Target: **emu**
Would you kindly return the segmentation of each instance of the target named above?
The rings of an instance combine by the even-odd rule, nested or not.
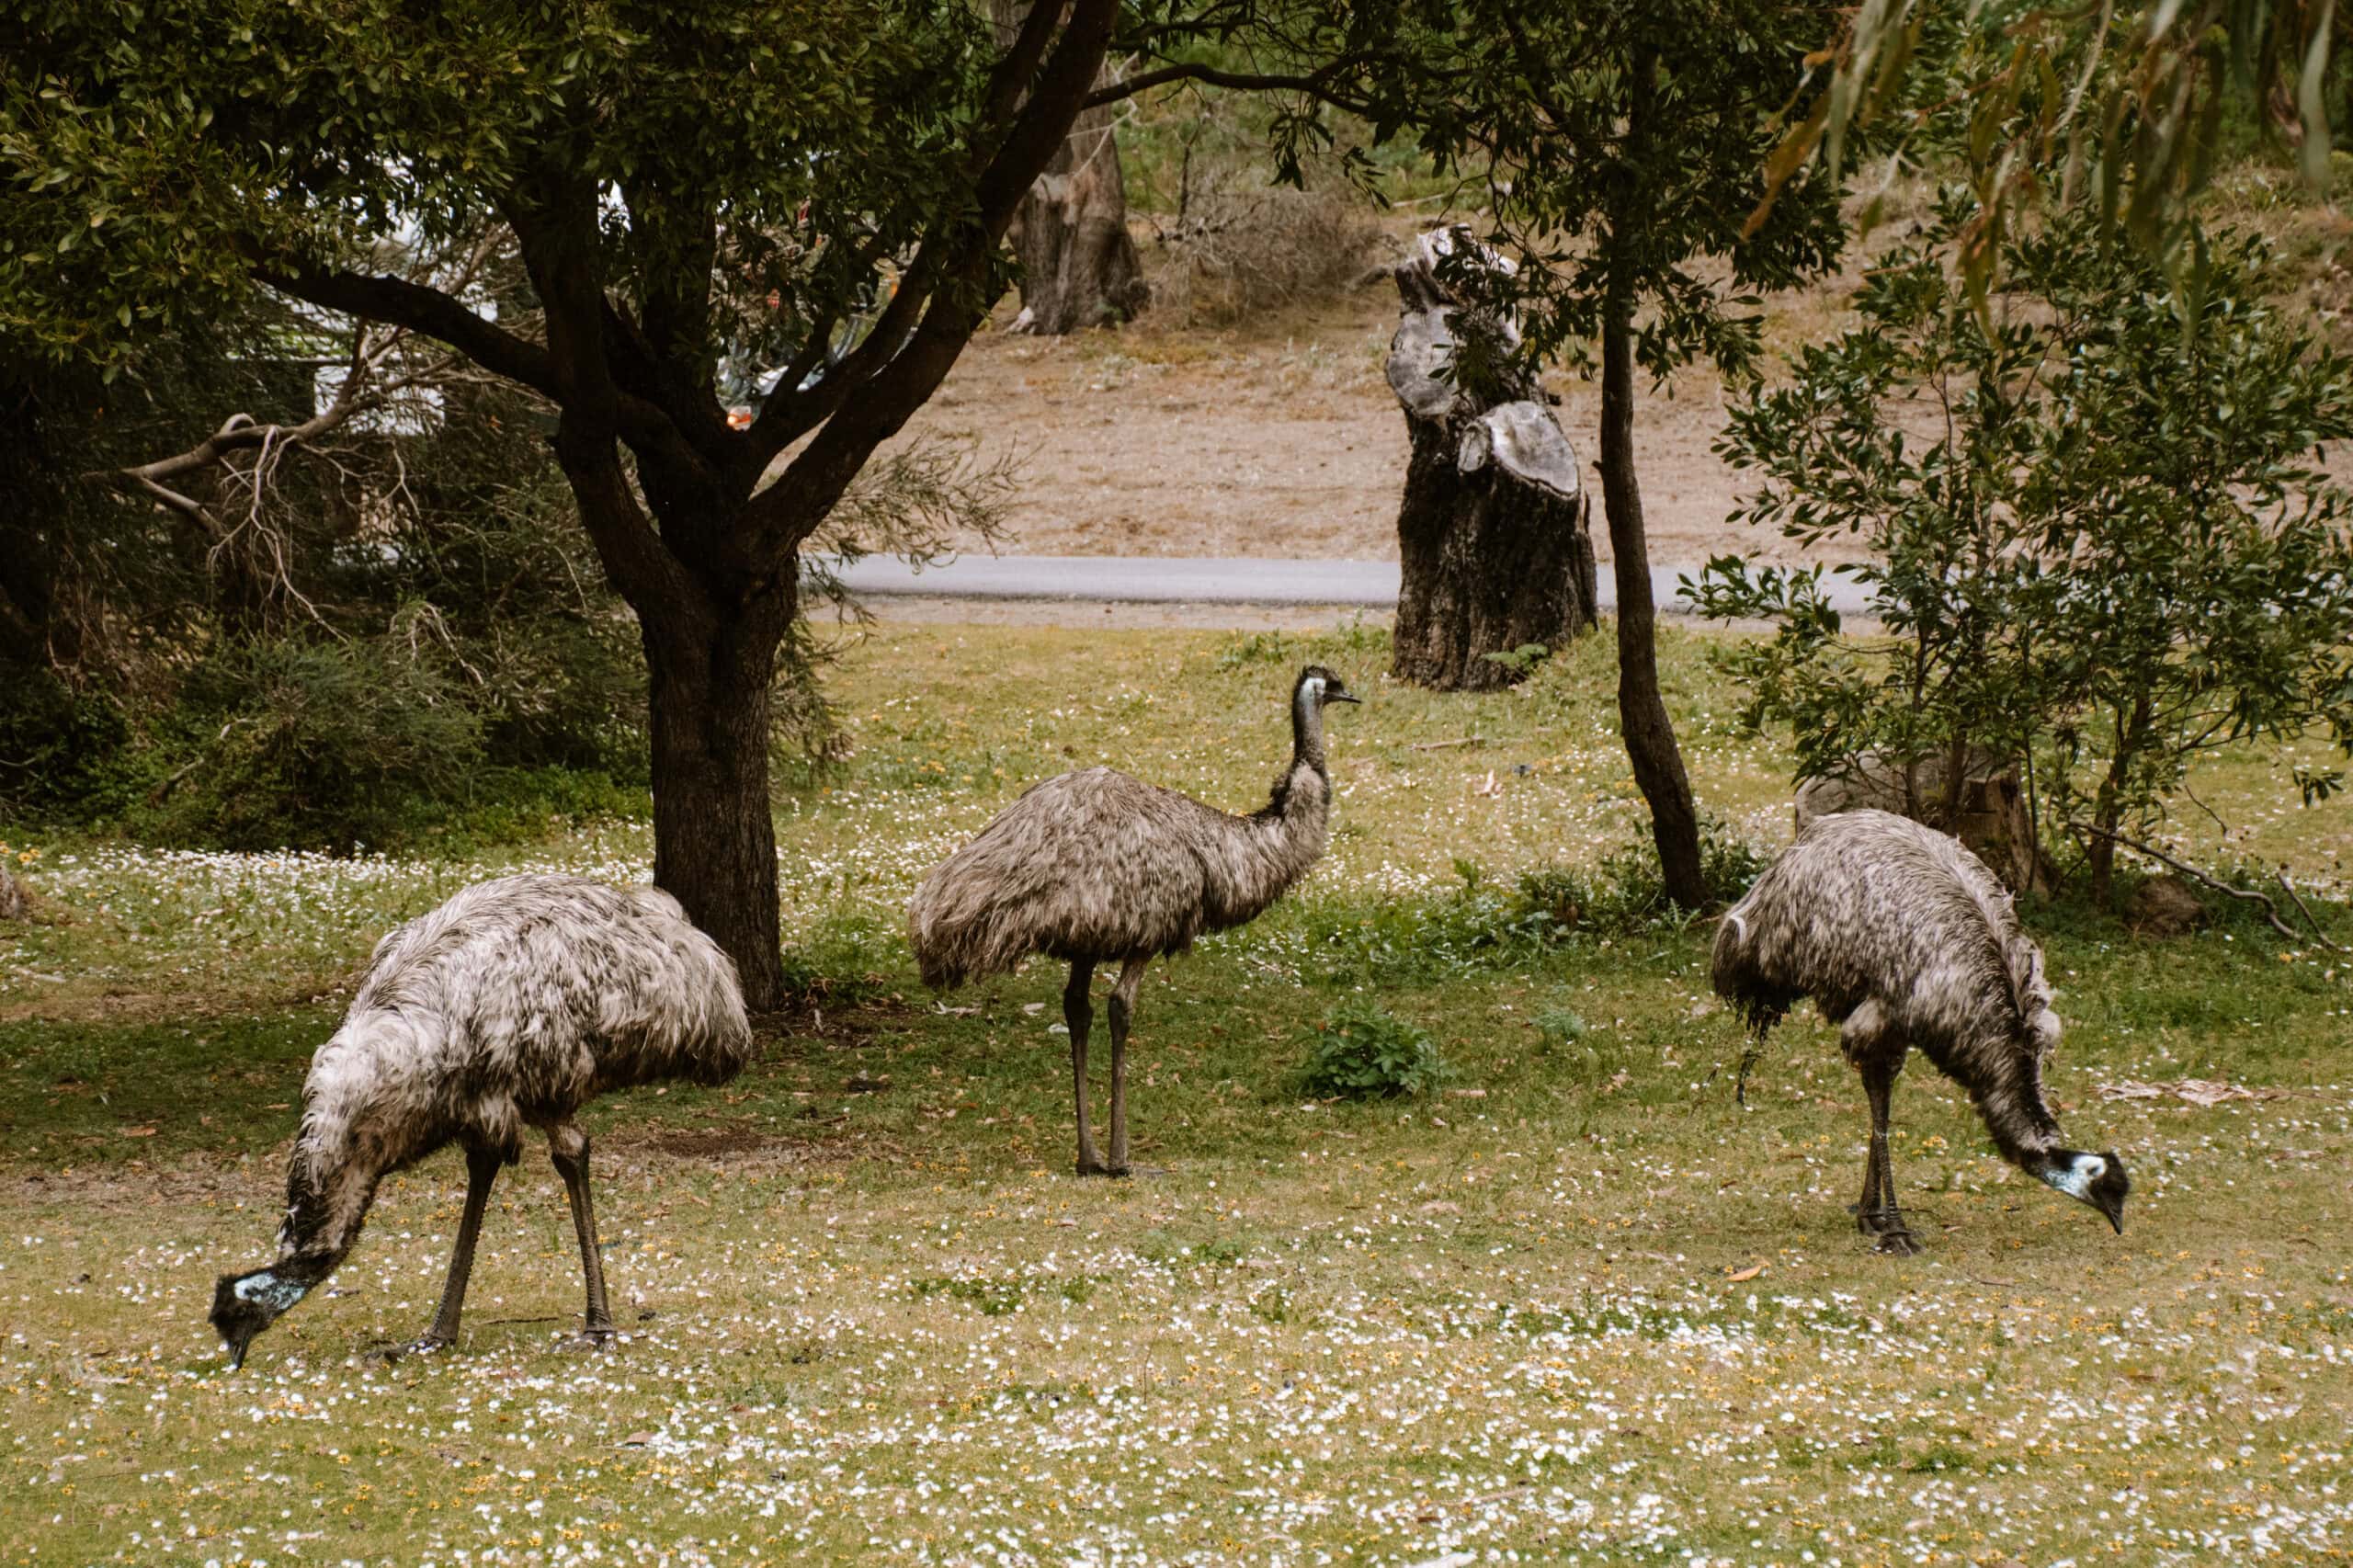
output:
[[[1239,817],[1105,767],[1064,774],[1036,784],[922,882],[909,907],[909,936],[926,984],[949,990],[973,978],[1010,971],[1033,951],[1071,964],[1063,1006],[1070,1038],[1077,1135],[1077,1175],[1123,1176],[1129,1173],[1124,1079],[1131,1016],[1142,973],[1152,958],[1184,952],[1199,934],[1242,926],[1267,908],[1307,871],[1325,849],[1330,793],[1324,745],[1324,710],[1330,703],[1359,701],[1328,668],[1308,665],[1298,676],[1291,695],[1292,756],[1264,809]],[[1111,1041],[1109,1158],[1098,1154],[1088,1117],[1087,1044],[1092,1017],[1089,986],[1097,964],[1121,964],[1107,1009]]]
[[[1887,1143],[1892,1085],[1913,1045],[1967,1092],[2003,1156],[2024,1172],[2102,1212],[2120,1234],[2129,1178],[2116,1153],[2088,1153],[2066,1147],[2041,1090],[2040,1069],[2061,1035],[2039,947],[2018,928],[2011,900],[1984,863],[1950,837],[1896,814],[1860,809],[1816,818],[1722,921],[1712,951],[1712,983],[1755,1029],[1756,1044],[1801,997],[1812,997],[1825,1018],[1840,1026],[1842,1050],[1861,1076],[1872,1117],[1865,1183],[1854,1213],[1879,1252],[1909,1256],[1921,1250],[1899,1211]]]
[[[352,1249],[381,1179],[455,1141],[465,1150],[469,1185],[440,1306],[415,1350],[434,1350],[454,1342],[482,1220],[499,1166],[517,1162],[524,1128],[540,1128],[567,1190],[585,1279],[585,1338],[600,1345],[612,1334],[589,1186],[590,1140],[573,1119],[581,1107],[607,1091],[668,1078],[713,1085],[732,1079],[749,1060],[751,1037],[734,965],[666,893],[649,888],[623,890],[574,876],[532,874],[480,882],[383,937],[339,1029],[315,1054],[303,1086],[303,1114],[290,1159],[275,1262],[218,1281],[210,1319],[240,1368],[252,1340],[330,1276]]]

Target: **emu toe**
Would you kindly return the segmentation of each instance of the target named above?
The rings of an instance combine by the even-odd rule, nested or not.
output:
[[[1900,1221],[1896,1228],[1881,1233],[1874,1249],[1879,1254],[1904,1256],[1920,1256],[1926,1249],[1908,1230],[1902,1228]]]

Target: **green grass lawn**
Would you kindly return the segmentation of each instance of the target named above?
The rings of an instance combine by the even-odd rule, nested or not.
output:
[[[454,1152],[388,1181],[351,1262],[228,1375],[204,1318],[215,1275],[267,1257],[301,1073],[377,935],[475,877],[529,865],[642,879],[652,850],[643,824],[557,828],[527,849],[476,860],[168,855],[110,843],[27,842],[46,917],[0,943],[0,1562],[1270,1562],[1482,1560],[1756,1563],[2326,1562],[2353,1555],[2353,1213],[2345,1172],[2353,1152],[2353,968],[2243,921],[2158,944],[2074,906],[2035,908],[2069,1028],[2050,1085],[2075,1142],[2121,1151],[2136,1181],[2125,1233],[2001,1165],[1962,1097],[1917,1058],[1896,1093],[1897,1174],[1927,1256],[1875,1256],[1844,1210],[1860,1186],[1865,1109],[1831,1034],[1807,1015],[1778,1032],[1741,1112],[1726,1077],[1741,1037],[1708,993],[1704,926],[1536,942],[1514,930],[1513,881],[1531,867],[1591,868],[1642,820],[1616,736],[1608,647],[1591,638],[1518,694],[1449,698],[1390,687],[1377,630],[1315,638],[884,626],[835,676],[853,755],[779,794],[785,911],[815,1003],[769,1025],[760,1062],[733,1085],[619,1096],[590,1117],[620,1344],[603,1355],[567,1347],[580,1291],[562,1188],[538,1149],[496,1190],[460,1346],[438,1358],[381,1358],[430,1316],[463,1187]],[[1150,973],[1138,1011],[1131,1115],[1144,1176],[1120,1185],[1075,1180],[1057,971],[1047,965],[940,1000],[916,985],[898,922],[915,880],[1031,780],[1107,760],[1233,808],[1255,806],[1283,758],[1288,678],[1307,656],[1335,665],[1370,701],[1331,716],[1337,822],[1328,861],[1265,919]],[[2280,858],[2337,892],[2353,804],[2294,810],[2281,756],[2248,752],[2205,768],[2183,841],[2202,858]],[[1765,847],[1786,838],[1786,753],[1741,733],[1701,636],[1666,644],[1672,702],[1703,802]],[[1359,1106],[1308,1100],[1294,1080],[1322,1019],[1366,1001],[1429,1031],[1453,1072],[1430,1097]],[[2267,1096],[2205,1106],[2102,1091],[2192,1076]]]

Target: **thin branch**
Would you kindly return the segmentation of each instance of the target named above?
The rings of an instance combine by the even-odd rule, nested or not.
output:
[[[2283,868],[2277,874],[2280,884],[2313,929],[2315,940],[2330,949],[2341,953],[2349,950],[2320,935],[2320,926],[2316,916],[2292,884]]]

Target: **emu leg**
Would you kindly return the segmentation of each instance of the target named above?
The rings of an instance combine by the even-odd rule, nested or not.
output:
[[[1110,1155],[1108,1174],[1117,1177],[1129,1175],[1127,1127],[1124,1087],[1127,1047],[1131,1010],[1148,959],[1130,959],[1124,965],[1111,994],[1107,1008],[1111,1041]]]
[[[496,1152],[476,1148],[467,1149],[468,1189],[442,1296],[430,1327],[411,1347],[415,1352],[429,1352],[455,1343],[483,1217],[502,1158]]]
[[[585,1294],[585,1336],[590,1343],[602,1345],[613,1333],[597,1233],[589,1180],[590,1142],[586,1134],[572,1122],[566,1121],[547,1128],[552,1165],[565,1183],[582,1256]]]
[[[1095,1147],[1089,1117],[1087,1073],[1087,1039],[1091,1024],[1092,1011],[1089,992],[1094,966],[1092,960],[1074,960],[1063,995],[1064,1018],[1070,1035],[1077,1135],[1076,1174],[1082,1176],[1108,1174]]]
[[[1859,1225],[1865,1233],[1878,1235],[1877,1252],[1910,1256],[1924,1250],[1906,1226],[1897,1206],[1889,1144],[1890,1105],[1893,1083],[1901,1070],[1904,1055],[1900,1049],[1892,1054],[1874,1056],[1860,1065],[1872,1120],[1866,1185]]]

